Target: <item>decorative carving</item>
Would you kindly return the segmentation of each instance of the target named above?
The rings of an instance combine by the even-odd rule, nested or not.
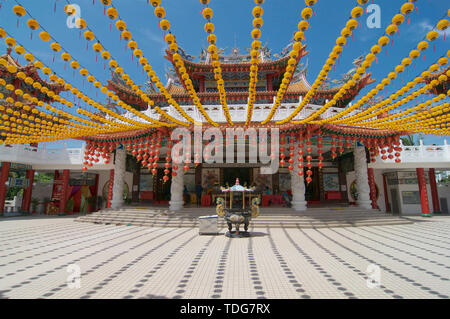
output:
[[[368,176],[368,170],[366,152],[364,146],[357,146],[354,150],[354,166],[356,178],[356,185],[358,194],[357,198],[357,205],[364,208],[368,209],[372,209],[370,195],[370,190]]]
[[[220,197],[216,199],[217,206],[216,207],[216,212],[218,216],[223,217],[225,216],[225,199],[221,197]]]
[[[126,167],[126,152],[123,148],[121,149],[117,148],[115,156],[114,175],[113,193],[113,197],[111,203],[111,208],[116,209],[122,206],[124,201],[123,195],[124,191],[124,179]]]

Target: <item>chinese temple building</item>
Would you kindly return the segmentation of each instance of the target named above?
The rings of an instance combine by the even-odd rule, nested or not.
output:
[[[90,50],[108,66],[111,77],[107,83],[102,83],[72,55],[19,4],[11,8],[17,19],[30,15],[27,25],[31,32],[40,31],[39,39],[49,43],[54,55],[58,54],[71,74],[83,77],[83,89],[78,88],[39,60],[5,30],[0,27],[0,36],[8,47],[7,55],[0,57],[0,110],[3,118],[0,127],[0,154],[4,153],[0,186],[0,212],[3,205],[9,171],[8,160],[15,157],[7,152],[11,146],[21,155],[27,150],[16,146],[68,139],[78,139],[86,142],[78,170],[80,183],[87,183],[86,174],[93,174],[88,183],[97,194],[99,179],[108,181],[106,196],[107,207],[117,208],[124,205],[124,181],[131,175],[130,201],[169,205],[171,210],[178,211],[186,204],[212,205],[221,185],[233,185],[237,177],[245,187],[253,186],[261,196],[262,206],[284,204],[283,198],[290,198],[288,205],[299,212],[312,205],[354,204],[368,210],[379,208],[377,180],[383,175],[384,182],[405,180],[382,170],[392,164],[401,168],[404,151],[401,136],[419,133],[445,135],[450,133],[448,91],[450,50],[446,52],[409,82],[403,83],[402,72],[415,74],[411,67],[422,54],[449,26],[449,20],[442,18],[384,79],[372,79],[369,67],[378,62],[377,55],[399,34],[398,29],[415,7],[413,0],[405,1],[382,36],[362,55],[353,61],[353,67],[340,78],[331,80],[335,66],[365,11],[368,0],[358,0],[313,84],[307,81],[308,59],[314,58],[307,50],[305,38],[316,1],[307,1],[291,43],[276,55],[260,42],[264,0],[256,0],[252,13],[251,48],[245,53],[234,47],[229,54],[218,48],[209,0],[201,0],[208,45],[197,58],[186,53],[179,44],[160,0],[147,2],[157,18],[167,46],[165,57],[173,66],[166,72],[167,82],[162,83],[114,5],[105,0],[103,4],[105,19],[110,19],[110,31],[115,28],[147,78],[145,85],[136,84],[115,59],[83,18],[78,17],[74,27],[80,29],[78,39],[86,42],[86,52]],[[64,213],[69,195],[67,190],[71,179],[69,168],[58,162],[64,173],[56,174],[60,188],[58,210]],[[417,180],[423,216],[430,216],[424,167],[417,167]],[[70,19],[76,11],[75,6],[66,4],[63,11]],[[85,83],[95,90],[96,100],[83,92]],[[435,205],[436,185],[432,183],[434,172],[429,171],[429,179]],[[29,63],[22,67],[10,54],[21,56]],[[383,98],[382,93],[392,83],[393,93]],[[388,211],[388,187],[384,187],[385,200],[384,210]],[[51,169],[51,164],[39,163],[41,169]],[[400,78],[401,86],[394,89],[395,78]],[[22,163],[33,164],[26,158],[15,158]],[[100,93],[106,102],[96,99]],[[355,182],[348,181],[350,171]],[[39,73],[49,77],[45,81]]]

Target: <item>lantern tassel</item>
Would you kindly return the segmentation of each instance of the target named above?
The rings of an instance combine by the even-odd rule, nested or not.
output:
[[[54,13],[56,13],[56,4],[57,4],[55,0],[54,7]]]

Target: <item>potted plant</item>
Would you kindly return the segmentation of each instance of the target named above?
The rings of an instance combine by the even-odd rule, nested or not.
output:
[[[32,214],[36,214],[38,205],[39,205],[39,200],[36,198],[32,198],[31,203],[31,208]]]

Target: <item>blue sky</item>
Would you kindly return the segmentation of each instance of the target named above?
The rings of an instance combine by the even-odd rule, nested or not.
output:
[[[64,48],[99,80],[104,84],[111,77],[100,56],[96,62],[95,53],[90,49],[86,52],[86,41],[82,35],[79,40],[79,29],[69,29],[66,24],[67,17],[63,11],[65,0],[18,0]],[[315,15],[309,20],[311,28],[305,32],[309,64],[307,79],[311,84],[320,71],[348,18],[351,10],[358,3],[354,0],[319,0],[314,7]],[[440,19],[447,16],[448,0],[421,0],[416,3],[418,10],[409,15],[410,24],[405,21],[400,27],[400,36],[394,36],[393,46],[387,45],[387,55],[384,49],[378,56],[378,64],[374,63],[370,69],[373,78],[381,80],[405,57]],[[171,66],[163,56],[166,45],[163,39],[164,33],[158,26],[158,21],[153,12],[153,7],[144,0],[112,0],[123,20],[128,24],[128,28],[161,80],[165,83],[165,69]],[[30,30],[26,25],[27,17],[19,19],[19,29],[16,25],[18,20],[11,8],[16,4],[14,0],[0,0],[0,26],[10,33],[38,58],[51,67],[57,73],[99,102],[105,101],[102,94],[86,83],[83,85],[82,78],[77,71],[74,77],[68,65],[64,65],[58,53],[53,63],[53,54],[48,43],[41,42],[35,30],[31,41]],[[211,0],[210,6],[214,11],[213,21],[218,39],[217,45],[229,51],[235,45],[242,50],[251,46],[252,15],[251,11],[255,4],[252,0]],[[120,40],[119,32],[104,13],[104,7],[99,0],[78,0],[71,2],[80,5],[82,16],[106,48],[137,84],[145,83],[146,78],[136,60],[131,58],[131,50],[125,50],[125,42]],[[191,55],[198,56],[202,47],[207,47],[206,34],[203,28],[205,21],[201,14],[202,6],[199,0],[162,0],[162,5],[166,11],[168,20],[180,46]],[[278,53],[290,42],[300,20],[300,12],[306,6],[303,0],[266,0],[262,6],[264,10],[261,41],[272,49],[272,54]],[[341,76],[352,67],[352,61],[359,56],[367,54],[401,6],[406,0],[373,1],[381,7],[381,28],[369,29],[366,24],[367,13],[360,18],[361,26],[354,31],[354,41],[350,37],[348,47],[345,47],[331,79]],[[416,67],[410,66],[407,77],[405,71],[402,77],[403,83],[415,77],[450,48],[450,33],[447,29],[445,42],[442,36],[426,51],[425,60],[421,57],[416,62]],[[394,81],[395,89],[390,85],[388,89],[383,91],[383,96],[387,96],[402,86],[400,77]],[[441,143],[444,137],[426,136],[425,143]],[[361,96],[374,87],[376,83],[361,92]],[[1,40],[0,51],[5,52],[5,44]],[[77,145],[81,142],[68,141],[69,146]],[[53,11],[56,2],[56,13]]]

